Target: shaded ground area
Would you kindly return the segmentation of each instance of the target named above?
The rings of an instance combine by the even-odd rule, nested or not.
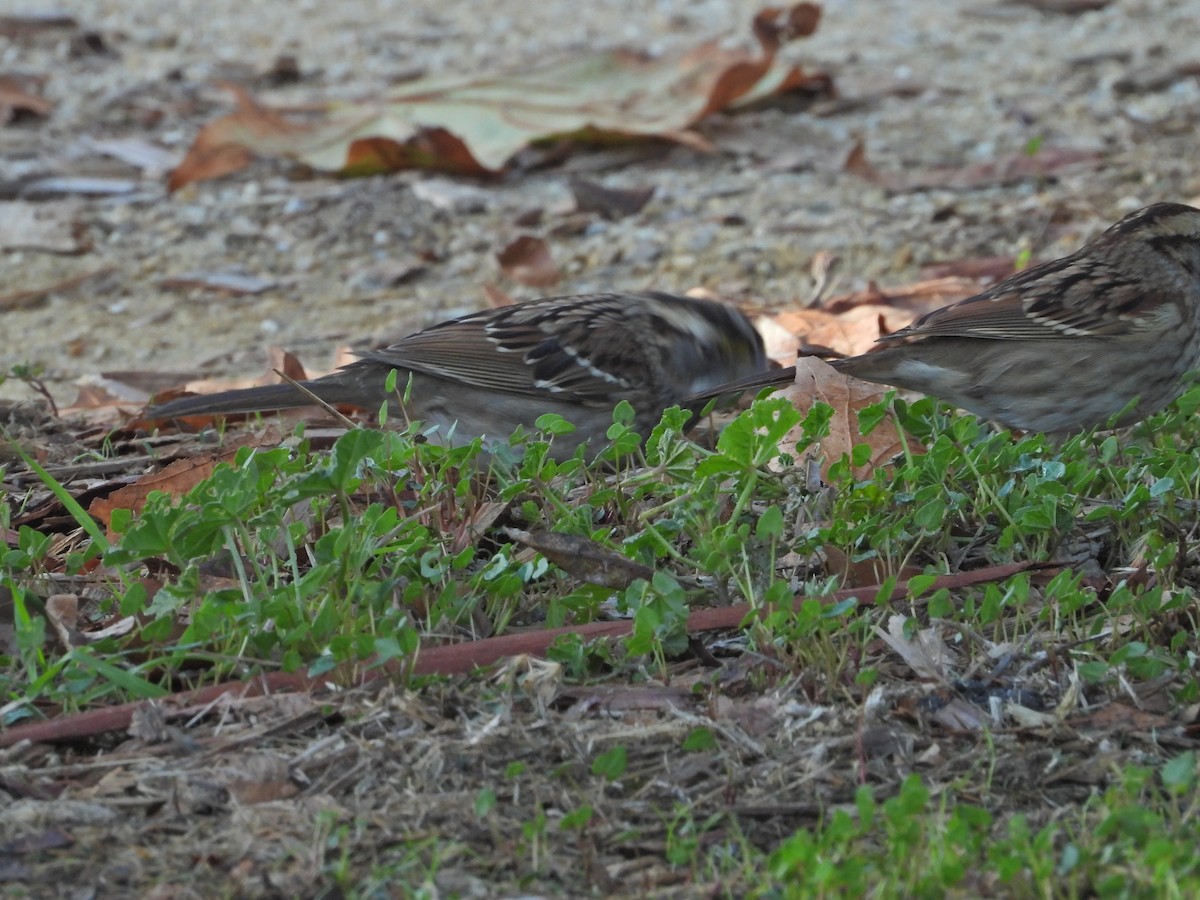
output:
[[[786,836],[840,810],[853,811],[857,785],[871,783],[885,796],[913,771],[930,784],[987,782],[993,799],[1027,815],[1034,830],[1089,798],[1102,772],[1092,754],[1102,744],[1106,766],[1192,744],[1174,738],[1167,718],[1122,704],[1089,721],[998,730],[985,740],[976,727],[988,694],[954,699],[915,684],[859,706],[804,680],[743,659],[716,673],[690,664],[669,671],[669,685],[563,687],[552,664],[517,662],[491,679],[408,692],[392,686],[312,699],[297,694],[220,704],[195,725],[190,715],[144,716],[134,725],[139,738],[95,756],[30,749],[8,755],[7,765],[25,797],[0,814],[0,829],[29,843],[3,873],[36,896],[57,895],[56,885],[87,885],[102,897],[158,885],[159,896],[309,896],[332,887],[340,874],[370,882],[373,869],[394,894],[422,885],[446,896],[492,896],[536,885],[539,893],[677,896],[742,895],[757,883],[745,870],[750,852],[771,852]],[[699,729],[716,735],[713,745],[680,752]],[[616,750],[623,767],[606,778],[605,761]],[[42,803],[32,797],[53,796],[64,782],[74,786],[58,800]],[[969,880],[962,887],[968,894],[998,887]],[[1060,693],[1053,680],[1025,678]]]

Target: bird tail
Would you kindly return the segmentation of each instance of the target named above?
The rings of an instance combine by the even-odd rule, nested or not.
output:
[[[682,405],[686,407],[702,406],[709,400],[716,398],[736,397],[746,391],[768,387],[779,388],[795,381],[796,373],[795,366],[758,372],[708,388],[689,397]]]
[[[183,397],[150,407],[146,413],[146,419],[167,419],[197,415],[232,414],[273,411],[315,405],[311,397],[291,384],[280,384],[234,390],[205,395]],[[297,383],[325,402],[331,404],[361,405],[361,391],[355,391],[352,385],[317,381],[308,381]]]

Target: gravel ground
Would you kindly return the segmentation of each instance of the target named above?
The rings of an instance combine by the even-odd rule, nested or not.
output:
[[[432,176],[408,174],[355,181],[289,180],[286,164],[263,162],[233,177],[165,194],[161,170],[133,168],[96,152],[93,139],[137,137],[181,155],[201,125],[230,108],[231,98],[213,85],[224,78],[251,84],[262,100],[283,104],[376,93],[413,72],[486,72],[603,45],[625,44],[662,52],[716,34],[747,42],[754,4],[601,0],[590,4],[504,0],[490,5],[398,2],[145,2],[104,0],[63,4],[109,51],[90,53],[66,32],[0,39],[2,71],[40,74],[55,108],[49,117],[0,129],[0,183],[9,197],[37,175],[101,175],[134,180],[129,195],[31,199],[33,212],[67,223],[86,252],[70,255],[21,248],[1,220],[31,209],[0,203],[0,280],[5,294],[105,268],[108,272],[29,308],[7,308],[0,366],[38,361],[60,400],[74,396],[70,383],[99,372],[131,369],[257,375],[272,344],[296,351],[312,369],[326,368],[340,343],[383,340],[486,303],[480,286],[494,282],[518,298],[605,289],[705,287],[735,300],[782,308],[808,297],[813,253],[830,250],[842,258],[838,290],[909,280],[927,262],[1032,250],[1041,257],[1062,253],[1132,208],[1162,199],[1189,200],[1200,191],[1191,163],[1200,89],[1189,72],[1200,37],[1200,3],[1116,2],[1099,11],[1067,16],[1011,4],[900,0],[828,3],[818,33],[785,49],[791,58],[833,74],[839,96],[804,111],[771,109],[709,121],[702,130],[719,150],[707,156],[685,148],[581,153],[563,166],[476,186],[477,211],[448,214],[412,191]],[[944,187],[890,193],[842,168],[857,138],[876,167],[892,174],[961,167],[1018,156],[1029,145],[1099,152],[1101,165],[1069,167],[1046,179],[961,190]],[[520,230],[514,218],[535,207],[547,211],[540,227],[566,277],[549,292],[505,281],[493,254]],[[658,193],[641,213],[616,223],[592,222],[582,231],[566,227],[567,176],[580,171],[613,186],[653,185]],[[276,285],[253,297],[163,286],[165,279],[196,272],[237,271]],[[282,53],[295,56],[304,78],[285,88],[264,87],[259,78]]]
[[[38,75],[54,108],[49,118],[0,126],[0,370],[27,361],[43,363],[56,396],[70,401],[78,381],[116,370],[259,375],[270,346],[285,346],[317,370],[345,343],[388,340],[436,319],[482,306],[488,282],[524,299],[540,292],[507,282],[494,259],[531,208],[545,210],[539,226],[565,276],[553,292],[702,286],[739,302],[782,310],[812,295],[811,260],[821,251],[842,257],[837,291],[912,281],[928,262],[1020,253],[1059,256],[1139,205],[1200,197],[1194,142],[1200,111],[1200,2],[1118,2],[1098,11],[1066,16],[1011,3],[892,0],[830,2],[817,34],[786,49],[790,57],[833,75],[839,95],[804,109],[768,108],[704,124],[714,154],[676,147],[579,153],[561,166],[476,185],[472,212],[447,212],[423,197],[446,193],[448,180],[413,173],[363,180],[291,179],[288,165],[271,162],[167,196],[162,161],[135,168],[99,152],[95,140],[136,137],[179,158],[201,126],[232,107],[216,81],[236,80],[273,105],[370,95],[415,71],[481,73],[611,43],[665,51],[717,33],[748,41],[751,3],[495,0],[490,5],[409,0],[386,2],[80,0],[62,4],[97,40],[69,31],[7,37],[0,8],[0,72]],[[677,752],[693,720],[675,713],[548,715],[535,679],[498,705],[491,681],[468,680],[412,692],[389,684],[328,699],[287,694],[236,704],[169,743],[108,748],[94,759],[66,748],[26,747],[8,763],[24,767],[37,791],[0,814],[0,836],[69,832],[70,848],[36,854],[5,877],[32,884],[30,896],[309,896],[379,866],[431,880],[446,897],[548,891],[659,897],[719,896],[719,885],[692,884],[662,858],[684,784],[700,810],[730,811],[740,841],[764,851],[848,797],[856,766],[891,791],[904,771],[892,753],[920,759],[931,784],[954,784],[985,759],[989,789],[1024,804],[1035,829],[1096,795],[1091,773],[1104,732],[1078,740],[1059,732],[1039,745],[1022,733],[940,733],[895,717],[865,729],[858,704],[835,711],[815,730],[791,683],[775,691],[746,668],[713,706],[691,689],[709,675],[675,671],[669,683],[702,714],[727,717],[722,735],[767,735],[703,756]],[[630,770],[645,788],[626,797],[599,784],[588,839],[552,828],[544,861],[520,857],[522,831],[536,810],[573,808],[589,751],[630,742]],[[616,186],[654,185],[655,197],[640,214],[612,223],[564,215],[573,172]],[[1017,158],[1039,140],[1043,150],[1092,152],[1096,160],[1039,178],[980,180],[977,166]],[[97,197],[21,195],[35,179],[55,175],[125,178],[129,193]],[[168,283],[190,272],[238,272],[274,283],[268,291],[240,297]],[[890,191],[843,168],[857,141],[886,180],[909,179],[910,188]],[[298,84],[271,88],[261,77],[282,54],[294,55],[304,76]],[[1161,731],[1142,717],[1126,747],[1139,766]],[[22,303],[17,293],[101,270],[76,288]],[[486,820],[477,813],[478,798],[498,785],[515,795]],[[21,396],[24,386],[9,380],[0,395]],[[34,240],[16,222],[42,221]]]

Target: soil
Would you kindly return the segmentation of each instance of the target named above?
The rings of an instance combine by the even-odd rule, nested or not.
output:
[[[4,303],[0,370],[35,362],[60,403],[70,403],[78,385],[114,372],[167,373],[157,387],[198,377],[260,374],[273,345],[296,352],[312,369],[327,369],[338,346],[388,341],[436,320],[482,307],[489,282],[522,300],[544,293],[504,279],[494,254],[519,232],[544,235],[565,277],[552,291],[703,288],[745,305],[786,310],[813,294],[813,257],[838,255],[838,290],[910,282],[931,262],[1028,253],[1044,259],[1068,252],[1127,212],[1155,201],[1200,199],[1194,137],[1200,116],[1200,9],[1195,2],[1122,0],[1093,11],[1060,14],[1023,3],[888,0],[828,2],[817,34],[786,48],[787,56],[832,75],[838,95],[796,108],[777,105],[712,119],[700,128],[715,153],[670,145],[578,152],[563,164],[471,186],[471,211],[445,211],[414,185],[445,194],[447,179],[413,172],[351,181],[297,177],[288,163],[260,161],[239,174],[167,194],[163,175],[204,123],[232,107],[220,80],[249,84],[261,100],[280,105],[375,95],[414,71],[475,74],[613,44],[665,52],[717,34],[746,43],[755,5],[714,0],[496,2],[233,0],[64,2],[83,28],[0,37],[0,71],[40,75],[51,115],[0,126],[0,294],[7,296],[98,271],[79,285],[30,302]],[[439,865],[413,874],[446,895],[491,896],[489,881],[553,892],[694,897],[719,887],[684,880],[663,853],[674,803],[685,797],[700,809],[735,808],[742,832],[721,838],[765,848],[853,794],[850,770],[865,758],[877,783],[894,785],[903,773],[894,760],[922,757],[936,769],[950,757],[925,726],[889,721],[864,746],[858,709],[809,709],[789,682],[733,703],[719,755],[679,759],[676,748],[703,708],[588,716],[566,728],[527,672],[499,702],[471,682],[414,694],[389,686],[341,698],[333,712],[305,697],[230,713],[231,738],[210,722],[160,743],[81,760],[66,749],[25,748],[6,757],[46,790],[58,779],[83,779],[90,787],[52,805],[28,796],[0,821],[5,835],[70,831],[75,844],[26,886],[36,896],[194,896],[313,894],[340,862],[363,874],[398,847],[438,841]],[[520,834],[529,809],[490,819],[476,813],[482,790],[524,795],[560,813],[590,802],[598,824],[583,840],[554,831],[543,860]],[[654,200],[635,217],[563,228],[573,173],[616,187],[654,186]],[[629,765],[645,792],[567,796],[568,773],[608,744],[634,743]],[[1033,177],[962,177],[980,165],[1077,150],[1082,160]],[[170,284],[195,273],[235,272],[271,283],[248,296]],[[127,181],[124,193],[89,196],[30,187],[49,176],[94,176]],[[97,140],[147,140],[168,154],[136,167],[98,151]],[[1028,780],[1040,765],[999,741],[996,782]],[[32,248],[2,220],[30,213],[53,224]],[[856,141],[891,187],[844,170]],[[278,87],[265,76],[283,54],[296,58],[301,80]],[[1057,804],[1082,800],[1088,788],[1067,780],[1054,787]],[[248,783],[275,785],[265,803],[238,794]],[[545,211],[539,227],[515,224],[531,208]],[[28,388],[10,378],[0,394],[27,398]],[[927,186],[908,190],[895,180],[920,176]],[[239,746],[238,772],[220,768]],[[952,748],[970,755],[974,737]]]

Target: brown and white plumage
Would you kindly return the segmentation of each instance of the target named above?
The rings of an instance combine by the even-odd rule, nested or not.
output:
[[[374,411],[386,401],[399,416],[399,399],[384,388],[390,371],[398,370],[400,392],[412,376],[411,398],[405,413],[439,429],[442,435],[456,444],[483,435],[504,440],[520,425],[530,429],[539,415],[555,412],[577,426],[575,434],[556,438],[555,451],[568,456],[581,443],[605,435],[616,403],[627,399],[637,412],[636,426],[645,434],[657,423],[663,410],[675,404],[697,409],[725,382],[768,370],[761,337],[741,312],[719,303],[661,293],[612,294],[551,298],[471,314],[421,330],[384,349],[360,352],[360,359],[323,378],[302,383],[325,403],[351,405]],[[290,385],[282,384],[178,399],[149,409],[146,417],[159,420],[192,415],[256,412],[309,405],[312,400]]]
[[[1115,424],[1132,424],[1167,404],[1181,393],[1184,375],[1200,367],[1200,210],[1176,203],[1159,203],[1130,214],[1072,255],[1019,272],[980,294],[934,311],[881,340],[885,348],[832,363],[838,370],[856,377],[933,395],[977,414],[1023,430],[1057,432],[1105,425],[1110,418],[1126,410]]]
[[[1176,203],[1159,203],[1129,215],[1072,255],[1020,272],[980,294],[925,315],[910,326],[881,339],[882,349],[831,363],[847,375],[936,396],[985,417],[1022,430],[1057,432],[1114,424],[1136,423],[1180,394],[1186,374],[1200,368],[1200,210]],[[759,336],[742,313],[717,303],[659,293],[613,294],[545,299],[461,317],[420,331],[385,349],[362,352],[360,361],[303,385],[326,402],[375,410],[386,400],[399,413],[397,398],[383,389],[392,368],[413,382],[408,415],[432,425],[457,442],[481,435],[502,439],[544,413],[557,413],[577,425],[576,433],[555,442],[561,456],[606,433],[615,403],[627,399],[637,411],[636,426],[645,434],[669,405],[697,409],[714,396],[788,383],[795,369],[770,369]],[[288,384],[179,399],[148,410],[148,418],[261,411],[308,405],[308,398]]]
[[[1027,431],[1066,432],[1107,425],[1119,413],[1114,425],[1131,425],[1166,405],[1183,391],[1186,374],[1200,370],[1200,210],[1177,203],[1158,203],[1128,215],[1075,253],[1015,274],[982,293],[928,313],[909,326],[880,339],[881,347],[857,356],[830,361],[836,370],[856,378],[928,394],[1006,425]],[[725,387],[729,391],[778,386],[795,378],[794,367],[746,376]]]

